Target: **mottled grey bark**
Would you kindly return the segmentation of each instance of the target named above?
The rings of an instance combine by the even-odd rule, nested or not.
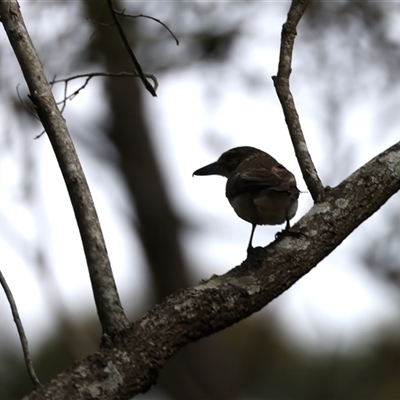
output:
[[[289,237],[274,242],[265,248],[257,248],[243,263],[222,276],[214,276],[209,280],[171,296],[148,312],[128,329],[116,336],[96,353],[75,364],[71,369],[59,375],[48,384],[26,397],[25,400],[60,399],[128,399],[138,393],[145,392],[154,384],[161,369],[168,359],[185,345],[230,326],[259,310],[290,287],[329,254],[355,229],[375,212],[394,194],[400,189],[400,142],[373,159],[336,187],[326,189],[320,201],[292,228],[303,233],[308,237],[293,238]]]

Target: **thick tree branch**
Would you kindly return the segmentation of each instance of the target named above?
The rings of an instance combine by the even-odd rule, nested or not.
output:
[[[63,118],[57,106],[44,72],[43,68],[26,28],[16,0],[0,0],[0,14],[3,25],[20,65],[30,92],[30,97],[36,108],[37,113],[50,140],[65,181],[71,200],[79,228],[89,270],[97,310],[104,333],[110,333],[126,328],[128,322],[122,308],[111,269],[104,240],[98,218],[86,180],[72,141]]]
[[[282,28],[280,55],[277,76],[272,77],[277,94],[282,106],[285,118],[298,162],[304,179],[314,202],[320,201],[324,188],[308,151],[307,145],[302,131],[299,118],[290,89],[289,81],[291,70],[292,59],[294,42],[296,34],[296,27],[310,0],[293,0],[288,15],[287,20]]]
[[[259,310],[290,287],[329,254],[355,229],[375,212],[394,194],[400,190],[400,142],[376,157],[354,173],[335,188],[325,191],[324,196],[293,228],[307,233],[307,238],[288,237],[272,243],[264,249],[255,250],[243,263],[222,276],[214,276],[209,280],[171,296],[148,312],[137,322],[124,331],[114,336],[96,353],[82,360],[47,384],[25,398],[27,400],[58,399],[129,399],[136,394],[147,391],[155,382],[161,369],[169,358],[187,344],[226,328]]]

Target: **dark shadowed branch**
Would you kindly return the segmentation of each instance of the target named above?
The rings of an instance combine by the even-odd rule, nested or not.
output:
[[[279,62],[277,75],[273,77],[274,85],[279,99],[281,103],[297,159],[299,163],[302,174],[314,202],[320,200],[324,190],[323,185],[319,177],[308,150],[307,146],[300,123],[299,116],[296,109],[292,94],[290,90],[289,80],[291,72],[292,59],[294,42],[296,34],[296,28],[310,0],[294,0],[290,8],[287,19],[282,28]]]
[[[145,87],[152,95],[156,97],[156,91],[154,87],[150,83],[147,79],[137,58],[133,51],[131,46],[127,38],[119,20],[118,21],[116,10],[114,9],[112,0],[107,0],[108,5],[115,24],[118,30],[120,36],[124,44],[125,48],[131,59],[134,65],[136,71],[143,83]]]
[[[0,16],[5,30],[19,63],[29,88],[29,96],[35,107],[38,115],[50,140],[65,181],[78,224],[87,262],[97,310],[104,333],[110,334],[126,327],[128,322],[122,308],[112,272],[103,236],[98,218],[86,179],[65,122],[58,108],[45,75],[43,68],[26,28],[16,0],[0,0]]]

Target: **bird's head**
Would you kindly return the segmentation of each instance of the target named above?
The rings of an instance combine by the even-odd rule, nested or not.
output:
[[[232,171],[233,171],[242,163],[252,158],[267,154],[262,151],[252,147],[248,146],[244,146],[231,149],[223,153],[216,162],[210,164],[195,171],[193,175],[203,176],[201,175],[220,175],[226,177],[228,177]]]

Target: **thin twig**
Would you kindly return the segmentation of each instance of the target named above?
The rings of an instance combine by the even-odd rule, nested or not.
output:
[[[162,25],[170,34],[175,40],[177,45],[179,45],[179,41],[178,39],[168,26],[160,20],[151,16],[146,15],[142,14],[133,15],[129,14],[125,14],[124,10],[123,12],[122,12],[115,10],[113,11],[118,15],[125,17],[133,18],[137,18],[141,17],[150,19]]]
[[[78,95],[80,91],[84,89],[88,84],[90,80],[94,77],[102,76],[107,77],[139,77],[138,73],[131,73],[125,72],[115,73],[93,72],[91,73],[74,75],[70,77],[62,79],[56,79],[56,76],[48,83],[52,86],[57,83],[64,83],[64,99],[58,102],[57,101],[57,105],[62,105],[60,110],[62,113],[65,109],[67,100],[71,100]],[[67,95],[68,87],[68,83],[73,80],[79,79],[86,78],[84,83],[77,89],[71,94]],[[154,85],[154,90],[156,91],[158,87],[158,81],[155,75],[151,74],[145,74],[143,75],[152,80]]]
[[[115,25],[115,22],[108,23],[104,23],[92,20],[93,19],[87,18],[85,18],[93,23],[93,24],[105,27],[109,27]],[[96,34],[98,30],[97,29],[90,35],[90,39],[92,39],[95,34]],[[122,17],[121,18],[122,20]]]
[[[37,377],[33,365],[29,350],[28,342],[25,333],[19,314],[14,298],[10,289],[1,271],[0,272],[0,283],[6,295],[8,301],[10,305],[13,318],[17,328],[18,334],[19,335],[23,351],[26,366],[27,366],[28,373],[36,389],[41,383]]]
[[[127,38],[117,17],[116,11],[113,7],[113,3],[112,0],[107,0],[108,5],[115,24],[127,51],[134,65],[135,69],[143,83],[146,89],[155,97],[157,96],[154,88],[147,79],[138,60],[137,59]]]
[[[298,162],[304,179],[314,202],[316,202],[320,200],[324,191],[323,185],[319,177],[310,155],[301,127],[299,118],[290,89],[289,82],[290,77],[294,42],[296,34],[296,27],[304,12],[310,0],[293,0],[288,15],[287,20],[282,27],[281,40],[281,44],[277,76],[272,77],[277,94],[282,106],[288,128]]]
[[[76,79],[89,77],[90,78],[98,76],[113,77],[138,77],[140,76],[136,73],[123,72],[117,73],[96,72],[92,72],[92,73],[74,75],[70,77],[62,79],[58,79],[54,78],[53,80],[49,82],[51,84],[63,82],[68,82]],[[157,90],[158,86],[158,81],[155,75],[145,73],[144,76],[153,80],[155,90]]]

